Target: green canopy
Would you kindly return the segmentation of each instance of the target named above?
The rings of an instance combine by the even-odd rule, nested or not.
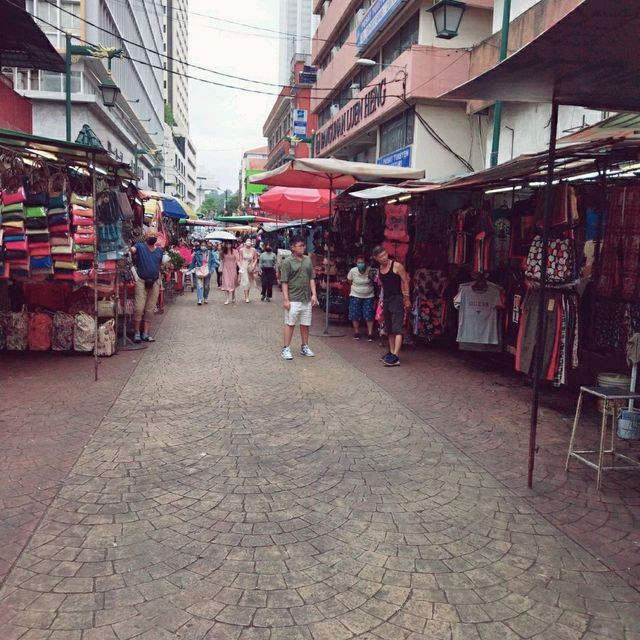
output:
[[[218,222],[238,223],[242,223],[244,224],[254,222],[257,216],[247,215],[240,215],[238,216],[216,216],[212,219]]]

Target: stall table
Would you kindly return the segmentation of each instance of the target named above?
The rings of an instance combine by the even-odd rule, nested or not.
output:
[[[599,386],[591,387],[583,386],[580,390],[571,436],[565,469],[568,472],[571,459],[574,458],[581,463],[597,470],[596,488],[599,492],[601,488],[602,474],[607,471],[634,470],[640,470],[640,462],[615,450],[617,412],[609,410],[610,403],[618,401],[640,400],[640,393],[635,393],[625,389]],[[601,400],[603,404],[599,444],[599,450],[578,450],[574,449],[576,433],[579,427],[583,401],[585,393]],[[605,442],[607,430],[607,420],[611,415],[611,443],[609,449],[605,449]],[[605,454],[611,455],[612,459],[611,466],[604,466],[604,458]],[[597,464],[584,456],[597,454]],[[630,464],[624,466],[615,464],[616,459],[620,459]]]

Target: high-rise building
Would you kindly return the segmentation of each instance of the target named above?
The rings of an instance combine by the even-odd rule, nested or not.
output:
[[[164,87],[165,113],[164,177],[165,191],[179,196],[193,206],[197,206],[197,159],[196,150],[189,134],[189,81],[188,77],[189,35],[189,0],[166,0],[164,20],[164,48],[166,57],[165,62]]]
[[[316,23],[312,13],[312,0],[280,0],[280,19],[279,23],[282,36],[279,53],[279,82],[284,85],[289,83],[292,70],[292,62],[295,54],[310,54],[313,31]]]
[[[85,124],[89,125],[103,146],[121,160],[137,166],[143,187],[156,188],[156,182],[151,170],[157,162],[148,152],[163,147],[163,81],[162,77],[163,27],[162,5],[158,3],[142,3],[136,0],[27,0],[25,6],[57,50],[64,55],[66,31],[75,35],[74,44],[90,43],[118,48],[126,46],[126,58],[113,60],[112,71],[113,79],[122,92],[113,108],[108,108],[103,105],[98,85],[107,78],[107,67],[102,59],[81,56],[73,60],[71,90],[72,94],[71,127],[73,141]],[[66,138],[65,109],[65,82],[63,74],[36,70],[2,69],[8,75],[13,76],[15,90],[33,102],[33,133],[59,139]],[[139,46],[131,43],[144,43]]]

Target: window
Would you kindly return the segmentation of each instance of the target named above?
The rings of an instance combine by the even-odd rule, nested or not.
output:
[[[380,155],[385,155],[413,143],[414,137],[414,113],[410,110],[408,110],[380,126]]]
[[[413,45],[418,43],[419,27],[419,14],[416,14],[410,18],[382,48],[382,61],[383,65],[392,64],[400,54],[408,49]]]
[[[47,71],[40,71],[39,83],[34,80],[34,75],[30,74],[30,86],[27,88],[32,91],[40,91],[55,92],[60,93],[65,91],[65,83],[64,74]],[[71,93],[77,94],[82,92],[82,80],[80,71],[72,71],[71,76]],[[24,74],[29,73],[25,70],[19,70],[19,78]],[[21,85],[24,81],[23,77],[19,82]]]

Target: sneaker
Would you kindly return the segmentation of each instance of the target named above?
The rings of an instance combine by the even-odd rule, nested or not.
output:
[[[155,338],[150,335],[146,334],[142,334],[142,341],[150,343],[155,342]]]
[[[261,296],[261,301],[265,302],[263,301],[265,301],[265,296]]]
[[[266,298],[266,301],[270,303],[272,300],[271,298]]]
[[[293,356],[290,347],[283,347],[281,351],[281,356],[283,360],[293,360]]]
[[[384,362],[389,356],[394,355],[390,353],[392,352],[387,352],[387,353],[380,357],[380,361]]]
[[[200,306],[203,304],[202,301],[197,301],[197,304]]]
[[[395,355],[390,353],[384,360],[384,366],[391,367],[400,365],[400,361],[399,357]]]
[[[353,339],[356,340],[360,340],[360,334],[358,333],[354,333]]]
[[[204,304],[208,304],[208,299],[205,299],[204,302]]]
[[[374,340],[374,336],[370,334],[367,337],[367,341],[369,342],[373,342]]]
[[[308,345],[302,345],[300,351],[300,355],[308,357],[314,357],[315,353],[312,351]]]
[[[137,333],[134,333],[133,342],[137,344],[141,343],[142,340],[139,332],[135,332]]]

